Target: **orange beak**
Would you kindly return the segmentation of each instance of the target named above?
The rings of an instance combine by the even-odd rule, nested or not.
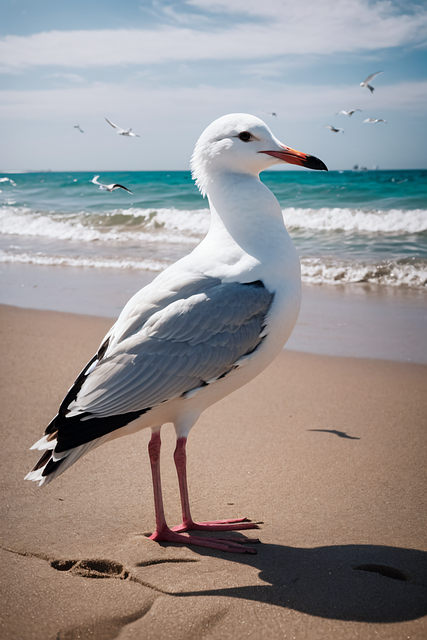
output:
[[[288,147],[283,146],[283,151],[261,151],[258,153],[264,153],[277,158],[287,163],[301,166],[315,170],[321,170],[328,171],[326,165],[319,159],[315,157],[293,149]]]

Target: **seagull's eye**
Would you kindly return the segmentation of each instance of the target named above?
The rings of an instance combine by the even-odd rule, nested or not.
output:
[[[247,142],[251,140],[252,138],[252,134],[247,131],[242,131],[238,136],[239,139],[245,142]]]

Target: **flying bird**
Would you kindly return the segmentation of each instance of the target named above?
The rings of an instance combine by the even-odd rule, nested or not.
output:
[[[336,128],[331,125],[324,125],[324,127],[330,129],[332,133],[333,132],[336,133],[340,132],[344,133],[344,130],[341,128]]]
[[[350,117],[357,111],[361,112],[363,110],[359,109],[352,109],[348,111],[344,110],[342,110],[335,114],[336,115],[340,115],[342,114],[347,116]]]
[[[99,183],[98,181],[99,175],[95,175],[91,182],[98,186],[100,190],[104,190],[110,192],[114,191],[114,190],[119,188],[124,190],[128,192],[132,195],[133,195],[131,191],[127,188],[122,185],[115,183],[107,185]]]
[[[268,112],[263,110],[263,113],[267,113],[265,114],[270,115],[276,117],[277,117],[277,113],[275,112]]]
[[[363,123],[370,123],[372,124],[382,122],[386,123],[387,121],[384,119],[380,119],[368,118],[364,120]]]
[[[81,128],[79,124],[76,124],[75,123],[74,128],[78,129],[81,133],[85,133],[84,132]]]
[[[105,117],[106,120],[111,126],[117,130],[118,134],[119,135],[131,137],[141,137],[137,134],[133,133],[131,128],[127,129],[126,130],[119,127],[110,121],[106,118]]]
[[[374,91],[374,87],[373,87],[369,84],[373,79],[375,77],[381,73],[383,73],[383,71],[382,71],[369,75],[361,84],[360,82],[360,86],[365,87],[369,89],[371,93]]]
[[[51,481],[92,449],[110,440],[148,428],[152,431],[148,447],[153,483],[156,524],[151,540],[191,544],[240,553],[256,551],[228,538],[198,537],[184,532],[195,530],[218,531],[258,528],[256,524],[244,518],[199,523],[194,521],[190,512],[186,468],[186,445],[189,432],[205,409],[256,377],[278,354],[291,334],[299,313],[301,293],[300,260],[284,224],[281,206],[259,177],[260,172],[274,165],[288,163],[318,170],[328,170],[323,162],[313,156],[291,149],[280,142],[261,119],[247,114],[231,114],[214,121],[200,136],[191,159],[192,176],[202,194],[207,195],[211,210],[211,226],[205,238],[191,253],[168,268],[130,299],[93,357],[78,376],[42,437],[32,448],[43,451],[43,455],[26,478],[44,484]],[[164,515],[160,475],[161,426],[173,422],[177,438],[174,459],[179,483],[183,521],[180,526],[169,528]],[[218,471],[224,472],[218,459]]]

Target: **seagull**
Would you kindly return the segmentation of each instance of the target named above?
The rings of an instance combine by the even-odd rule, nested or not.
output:
[[[277,113],[275,112],[268,112],[263,110],[263,113],[267,113],[265,114],[270,115],[276,117],[277,117]]]
[[[374,87],[373,87],[369,84],[373,79],[373,78],[381,73],[383,73],[383,71],[382,71],[369,75],[361,84],[360,82],[360,86],[365,87],[369,89],[371,93],[374,91]]]
[[[364,120],[363,123],[370,123],[372,124],[382,122],[386,123],[387,121],[384,119],[380,119],[368,118]]]
[[[119,135],[131,137],[141,137],[137,134],[133,133],[131,128],[125,130],[119,127],[110,121],[106,118],[105,118],[108,123],[114,128],[117,129]]]
[[[79,124],[76,124],[75,123],[74,128],[78,129],[81,133],[85,133],[84,132],[81,128]]]
[[[113,439],[145,429],[152,429],[148,450],[151,465],[156,522],[152,540],[195,545],[231,552],[255,553],[255,548],[242,546],[251,539],[242,537],[239,542],[225,538],[200,537],[186,533],[193,530],[222,531],[257,528],[256,524],[244,518],[198,523],[192,519],[187,488],[186,447],[189,432],[205,409],[256,377],[276,357],[291,334],[299,313],[301,293],[300,259],[285,226],[280,205],[266,185],[259,180],[259,172],[278,164],[287,163],[318,170],[327,170],[325,164],[315,157],[281,144],[262,120],[249,114],[231,114],[214,121],[200,136],[191,159],[192,175],[202,195],[208,198],[211,214],[210,228],[206,236],[191,253],[169,267],[130,299],[95,354],[78,376],[42,437],[32,448],[43,451],[43,455],[25,479],[47,484],[95,447]],[[160,470],[161,426],[173,422],[176,434],[175,462],[182,506],[182,524],[171,528],[167,526],[163,506]]]
[[[336,128],[331,125],[324,125],[324,127],[329,129],[333,132],[336,133],[340,132],[344,133],[344,130],[341,128]]]
[[[348,111],[344,110],[342,110],[335,114],[336,115],[340,115],[342,114],[350,117],[357,111],[361,112],[363,110],[359,109],[352,109]]]
[[[110,192],[114,190],[119,188],[124,190],[128,192],[132,195],[133,195],[131,191],[127,188],[119,184],[114,183],[109,185],[102,184],[98,182],[99,175],[95,175],[91,182],[97,185],[98,185],[100,190],[104,190]]]

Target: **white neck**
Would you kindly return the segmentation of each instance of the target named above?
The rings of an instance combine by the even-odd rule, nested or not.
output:
[[[280,243],[283,244],[283,233],[287,235],[280,206],[277,200],[270,190],[255,175],[223,173],[209,182],[208,195],[211,212],[211,224],[208,236],[214,235],[217,240],[220,235],[225,242],[228,235],[245,252],[260,260],[259,251],[264,255],[266,247],[273,241],[277,233],[280,237]]]
[[[231,281],[238,273],[249,281],[256,280],[262,277],[266,284],[276,282],[280,274],[287,274],[295,269],[299,272],[299,260],[292,242],[286,229],[279,203],[273,194],[257,177],[252,175],[221,172],[213,176],[208,185],[208,195],[211,212],[211,224],[207,236],[193,252],[198,261],[205,264],[208,272]],[[208,267],[209,263],[215,264],[215,270],[211,272]]]

